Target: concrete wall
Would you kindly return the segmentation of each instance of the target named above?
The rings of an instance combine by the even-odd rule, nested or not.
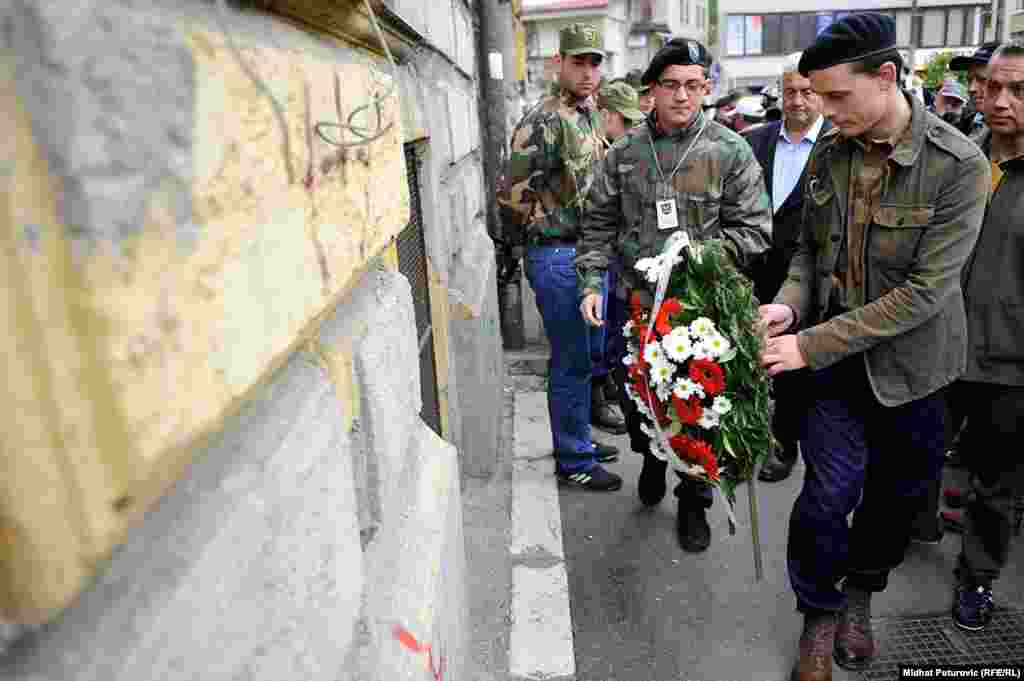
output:
[[[502,386],[493,247],[484,227],[476,46],[476,7],[465,1],[387,3],[418,35],[396,72],[378,56],[317,30],[264,12],[201,1],[16,0],[0,8],[0,109],[10,126],[0,145],[0,230],[5,243],[0,315],[6,323],[4,404],[17,405],[0,419],[0,532],[0,651],[0,677],[20,679],[353,678],[465,678],[466,637],[460,475],[493,472],[500,429]],[[403,144],[416,141],[443,440],[421,421],[419,343],[408,281],[398,273],[394,239],[411,217]],[[335,122],[391,89],[381,106],[381,139],[344,153],[312,133],[316,122]],[[364,112],[355,122],[371,129],[376,122]]]

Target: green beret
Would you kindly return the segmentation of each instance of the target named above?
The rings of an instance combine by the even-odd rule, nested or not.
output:
[[[798,66],[800,73],[806,77],[812,71],[826,69],[836,65],[854,62],[889,51],[896,49],[896,25],[894,19],[887,15],[871,12],[864,12],[851,14],[831,24],[820,33],[813,44],[803,51]]]

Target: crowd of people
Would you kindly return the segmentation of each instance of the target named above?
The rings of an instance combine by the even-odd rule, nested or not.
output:
[[[949,65],[968,74],[968,92],[951,76],[927,104],[914,90],[896,43],[895,23],[886,15],[863,11],[837,20],[783,65],[777,120],[765,120],[764,106],[727,95],[706,112],[712,57],[699,41],[670,39],[642,72],[606,83],[602,80],[603,38],[597,27],[577,22],[561,31],[555,88],[524,115],[512,137],[509,161],[497,194],[505,241],[523,261],[550,344],[548,402],[558,482],[591,491],[618,491],[623,479],[605,466],[617,460],[618,449],[593,439],[591,426],[629,435],[630,447],[644,458],[636,490],[643,505],[659,504],[667,491],[665,462],[653,455],[643,419],[623,389],[627,299],[653,303],[652,286],[633,269],[638,260],[659,254],[669,236],[683,230],[692,240],[721,239],[755,290],[764,342],[761,359],[775,392],[772,428],[779,444],[758,473],[767,483],[785,479],[802,456],[805,474],[788,523],[787,572],[804,624],[792,678],[804,681],[831,679],[833,659],[845,669],[864,669],[876,653],[870,613],[872,595],[883,590],[912,540],[934,541],[943,468],[952,449],[970,472],[970,490],[945,490],[962,505],[962,545],[953,581],[952,621],[965,630],[981,630],[992,620],[994,584],[1006,565],[1024,491],[1024,457],[1016,446],[1024,421],[1024,222],[1024,43],[988,44]],[[713,500],[708,486],[681,475],[675,486],[678,539],[686,551],[703,552],[712,540],[706,513]]]

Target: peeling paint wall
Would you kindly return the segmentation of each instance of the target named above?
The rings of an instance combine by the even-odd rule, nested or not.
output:
[[[246,678],[333,678],[350,662],[366,678],[420,678],[426,642],[434,669],[444,656],[448,678],[459,678],[464,643],[459,475],[492,472],[500,425],[501,343],[497,334],[493,247],[484,230],[474,6],[463,0],[442,0],[428,14],[415,1],[387,3],[422,39],[413,58],[394,68],[381,58],[268,13],[197,1],[16,0],[0,10],[0,111],[11,132],[0,140],[0,316],[6,323],[4,404],[13,406],[0,419],[0,624],[23,637],[0,661],[0,672],[68,678],[136,679],[152,663],[158,678],[187,678],[210,661],[175,655],[197,645]],[[421,185],[437,375],[446,443],[420,421],[416,328],[406,281],[395,272],[394,241],[412,211],[402,145],[414,139],[422,149]],[[240,607],[246,598],[265,598],[272,582],[299,594],[292,623],[268,634],[263,607]],[[371,132],[373,142],[343,150],[315,132],[346,143],[358,137],[338,122]],[[215,480],[227,466],[241,469],[271,459],[231,483]],[[205,624],[173,641],[165,620],[188,630],[196,617]],[[308,410],[279,400],[281,380]],[[176,566],[171,579],[151,557],[167,554]],[[394,634],[399,624],[417,638],[418,652]],[[337,485],[316,484],[310,473],[319,467]],[[325,629],[352,633],[342,641],[320,636]],[[174,527],[166,514],[189,519],[191,527]],[[401,555],[410,565],[384,570]],[[225,512],[197,515],[194,505]]]

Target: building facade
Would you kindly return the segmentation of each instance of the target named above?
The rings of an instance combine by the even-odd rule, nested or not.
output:
[[[558,50],[558,32],[565,26],[575,21],[587,21],[597,24],[604,32],[606,49],[608,53],[604,73],[610,78],[620,77],[633,69],[644,69],[658,49],[671,37],[690,37],[706,42],[708,23],[708,0],[522,0],[522,19],[526,28],[526,91],[529,102],[535,100],[554,73],[552,60]]]
[[[462,500],[466,476],[485,477],[495,469],[502,411],[503,353],[498,325],[494,247],[486,231],[480,112],[479,5],[467,0],[328,0],[307,2],[172,0],[137,2],[23,0],[0,6],[0,117],[6,122],[0,148],[0,317],[5,328],[0,403],[0,677],[15,680],[120,681],[202,679],[407,680],[480,678],[466,663],[471,658]]]
[[[877,11],[891,15],[896,21],[898,46],[909,56],[909,48],[914,43],[913,65],[925,64],[936,53],[948,51],[958,54],[970,53],[991,34],[992,4],[988,1],[917,0],[917,17],[913,16],[911,0],[787,0],[774,3],[769,12],[760,0],[722,0],[720,4],[720,38],[721,72],[718,87],[721,92],[733,87],[777,85],[785,55],[804,49],[830,23],[854,11]]]

